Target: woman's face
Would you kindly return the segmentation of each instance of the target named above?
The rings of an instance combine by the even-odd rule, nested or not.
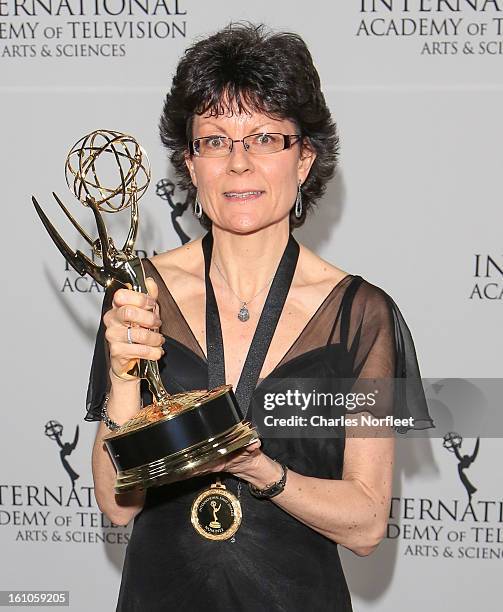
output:
[[[204,211],[216,226],[238,233],[250,233],[281,222],[288,221],[289,213],[295,202],[299,182],[304,183],[315,158],[314,150],[305,146],[302,150],[300,141],[288,149],[264,155],[254,155],[245,151],[243,143],[235,142],[232,152],[224,157],[211,158],[186,155],[186,161],[193,183],[198,190],[198,197]],[[254,112],[229,115],[210,116],[195,115],[193,123],[193,138],[220,135],[236,140],[252,134],[273,132],[291,135],[298,133],[293,122],[286,119],[272,119],[265,115]]]

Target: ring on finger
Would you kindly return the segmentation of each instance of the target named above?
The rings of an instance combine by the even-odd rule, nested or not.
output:
[[[129,322],[127,329],[127,341],[129,344],[133,344],[135,342],[132,340],[131,331],[132,327],[130,323]]]

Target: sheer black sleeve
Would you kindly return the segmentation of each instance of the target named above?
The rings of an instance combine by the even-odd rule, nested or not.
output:
[[[363,280],[355,293],[348,323],[348,350],[351,357],[352,370],[351,379],[361,382],[366,381],[369,386],[375,381],[381,393],[377,416],[390,415],[397,419],[405,420],[412,417],[412,425],[403,427],[395,426],[396,430],[402,433],[410,429],[424,429],[434,426],[429,414],[413,339],[409,328],[399,308],[392,298],[382,289]]]
[[[106,393],[109,391],[111,384],[109,376],[109,368],[110,366],[108,344],[105,337],[105,327],[103,321],[103,315],[111,308],[114,290],[108,290],[105,294],[102,307],[100,322],[97,333],[87,392],[85,421],[97,421],[101,420],[101,409]]]

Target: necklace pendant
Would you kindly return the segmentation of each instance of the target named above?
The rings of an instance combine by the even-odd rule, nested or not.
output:
[[[194,501],[191,508],[191,521],[194,528],[202,537],[209,540],[218,541],[226,540],[232,538],[240,526],[242,517],[241,505],[239,499],[218,480],[208,488],[202,491]]]
[[[238,318],[241,322],[245,322],[249,320],[250,316],[248,308],[246,307],[246,303],[244,303],[241,307],[237,316]]]

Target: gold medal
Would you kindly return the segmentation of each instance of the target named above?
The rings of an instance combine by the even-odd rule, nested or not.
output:
[[[210,540],[225,540],[231,538],[236,532],[240,525],[242,516],[241,505],[237,497],[231,492],[217,479],[217,482],[211,485],[209,489],[202,491],[194,501],[191,508],[191,522],[197,532],[203,537]]]

